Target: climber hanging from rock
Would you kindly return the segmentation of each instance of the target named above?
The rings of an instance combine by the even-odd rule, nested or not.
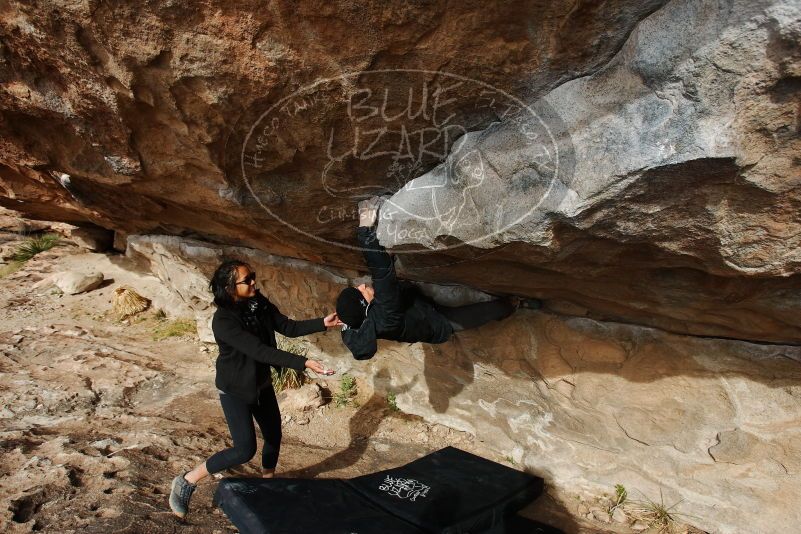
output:
[[[513,297],[455,307],[444,306],[430,301],[412,287],[401,287],[396,277],[393,259],[378,242],[375,225],[381,202],[380,197],[373,197],[359,203],[359,226],[357,230],[357,238],[372,277],[372,285],[362,284],[356,287],[347,287],[339,294],[336,304],[337,317],[344,323],[341,334],[344,342],[357,360],[371,359],[377,351],[377,338],[411,343],[420,342],[437,344],[447,342],[455,332],[475,328],[495,320],[500,320],[509,316],[519,307],[538,309],[542,303],[537,299],[524,299]]]

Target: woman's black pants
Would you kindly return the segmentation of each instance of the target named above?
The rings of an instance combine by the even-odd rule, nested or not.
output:
[[[206,467],[210,474],[249,462],[256,452],[257,448],[254,420],[258,423],[264,442],[262,453],[262,467],[266,469],[274,469],[278,461],[281,439],[281,419],[278,405],[272,383],[261,389],[257,404],[249,404],[238,398],[226,393],[220,393],[220,400],[233,442],[233,446],[215,454],[206,461]]]

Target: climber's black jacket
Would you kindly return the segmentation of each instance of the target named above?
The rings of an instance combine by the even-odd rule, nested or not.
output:
[[[365,320],[357,330],[344,326],[341,334],[344,342],[356,359],[363,360],[371,358],[377,353],[377,338],[412,343],[416,342],[441,343],[448,341],[453,333],[453,328],[447,319],[433,308],[431,303],[411,286],[401,286],[396,277],[393,259],[378,241],[374,227],[359,226],[357,230],[357,238],[373,280],[374,298],[367,308]]]
[[[296,337],[327,330],[322,318],[297,321],[289,319],[272,303],[257,290],[257,295],[238,304],[232,309],[217,307],[212,320],[212,330],[216,341],[219,346],[219,355],[216,362],[216,376],[215,383],[218,389],[236,396],[249,403],[255,403],[258,395],[259,388],[270,380],[270,366],[291,368],[301,371],[305,368],[306,358],[276,348],[275,331],[287,337]]]

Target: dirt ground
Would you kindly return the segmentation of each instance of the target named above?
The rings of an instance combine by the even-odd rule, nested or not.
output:
[[[224,515],[211,504],[216,480],[203,482],[194,496],[188,522],[173,517],[166,503],[171,478],[231,443],[213,383],[216,346],[204,346],[192,333],[155,340],[154,333],[166,323],[153,308],[124,323],[110,315],[112,291],[125,283],[146,294],[165,290],[153,276],[136,271],[121,255],[89,253],[66,242],[38,255],[15,271],[0,278],[0,532],[166,533],[171,532],[223,533],[235,531]],[[509,463],[467,435],[391,409],[386,399],[359,384],[357,396],[351,406],[337,407],[332,403],[310,412],[284,414],[284,435],[278,476],[311,477],[351,477],[402,464],[450,444],[492,460]],[[632,532],[629,527],[586,518],[593,504],[576,495],[545,495],[523,514],[571,532]],[[90,267],[103,272],[107,280],[100,288],[79,295],[65,295],[53,287],[32,287],[52,272]],[[257,475],[258,455],[251,463],[232,474]],[[22,238],[15,234],[0,234],[0,245],[12,246]],[[333,392],[340,387],[335,376],[325,386]]]

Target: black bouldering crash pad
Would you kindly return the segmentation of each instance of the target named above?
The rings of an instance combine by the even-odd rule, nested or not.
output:
[[[370,501],[389,513],[421,528],[428,532],[443,533],[480,532],[500,523],[503,518],[509,516],[539,496],[543,488],[543,480],[452,447],[447,447],[403,466],[344,481]]]
[[[322,533],[339,534],[405,533],[470,534],[505,532],[505,521],[542,493],[543,483],[541,479],[451,447],[447,447],[403,466],[348,480],[326,479],[224,479],[215,493],[215,501],[239,530],[246,534]]]
[[[393,517],[369,502],[338,479],[277,479],[231,478],[221,481],[215,495],[215,500],[242,534],[292,534],[315,533],[348,534],[420,534],[424,532],[401,520]]]

